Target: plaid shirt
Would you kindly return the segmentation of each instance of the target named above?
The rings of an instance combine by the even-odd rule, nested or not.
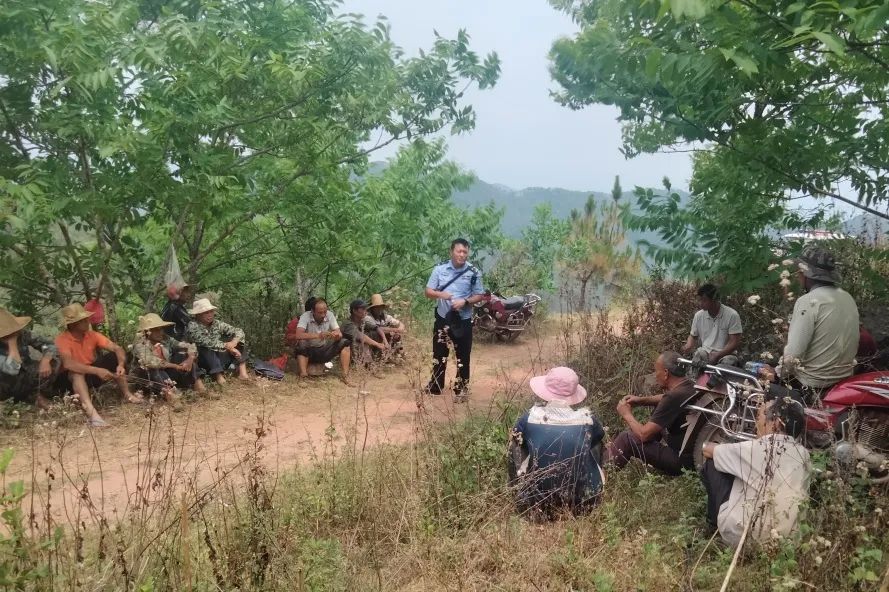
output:
[[[245,334],[242,329],[233,326],[219,320],[215,320],[210,326],[203,325],[195,321],[191,321],[188,326],[186,332],[186,340],[200,347],[204,347],[216,351],[224,351],[226,342],[234,338],[238,338],[240,342],[244,342]]]
[[[133,354],[138,363],[141,368],[151,369],[164,368],[169,363],[173,352],[177,350],[185,350],[190,354],[196,355],[197,349],[194,344],[179,341],[167,335],[164,340],[158,343],[153,343],[146,337],[142,337],[138,338],[133,347]]]

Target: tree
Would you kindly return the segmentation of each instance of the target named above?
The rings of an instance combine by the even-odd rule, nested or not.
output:
[[[569,227],[560,261],[561,266],[571,280],[577,282],[579,288],[578,309],[582,311],[587,309],[589,288],[596,285],[603,285],[607,288],[620,287],[623,282],[639,274],[642,261],[639,251],[628,244],[623,220],[625,208],[621,202],[623,193],[617,176],[612,191],[612,201],[597,203],[592,195],[588,198],[583,211],[572,210],[568,223]]]
[[[203,285],[249,283],[271,275],[314,269],[333,243],[342,245],[342,257],[358,252],[371,257],[371,242],[388,233],[381,227],[364,242],[332,240],[339,225],[347,226],[373,187],[365,180],[369,155],[392,142],[412,143],[448,129],[456,134],[474,127],[474,111],[461,100],[466,86],[491,87],[499,76],[499,61],[494,53],[482,59],[470,50],[464,31],[451,41],[437,36],[431,48],[417,58],[403,58],[383,20],[368,28],[356,15],[334,16],[334,2],[269,2],[133,0],[10,0],[0,10],[0,198],[3,203],[0,239],[0,287],[10,290],[13,307],[24,312],[37,312],[43,304],[94,296],[99,285],[113,312],[117,300],[135,307],[153,306],[171,240],[183,256],[185,275]],[[442,165],[443,146],[404,151],[398,159],[427,158],[414,170],[416,187],[459,185],[453,166]],[[411,208],[444,213],[439,194],[430,190],[412,194]],[[291,256],[287,268],[272,270],[264,267],[274,256]],[[403,185],[392,195],[408,196]],[[428,249],[413,249],[423,257]]]
[[[618,106],[624,127],[624,150],[627,155],[680,148],[697,151],[691,188],[694,196],[688,208],[679,207],[674,200],[654,197],[642,206],[652,224],[669,219],[669,229],[664,235],[674,252],[694,246],[694,251],[706,253],[721,271],[731,271],[728,249],[757,265],[767,245],[770,228],[819,224],[820,214],[808,217],[794,211],[791,201],[805,195],[842,202],[885,219],[888,196],[886,155],[889,150],[889,45],[885,41],[889,4],[876,0],[807,3],[790,0],[599,1],[565,0],[552,3],[572,15],[582,28],[574,38],[557,41],[552,50],[553,75],[562,88],[556,99],[573,109],[596,103]],[[677,265],[689,265],[694,258],[678,259]]]

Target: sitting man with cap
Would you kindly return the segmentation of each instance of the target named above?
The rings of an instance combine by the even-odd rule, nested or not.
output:
[[[175,411],[181,410],[182,406],[174,391],[175,386],[194,390],[199,393],[205,392],[205,387],[199,375],[199,369],[196,363],[197,347],[193,344],[179,341],[167,335],[166,330],[174,324],[164,321],[155,312],[139,317],[139,334],[133,348],[133,353],[137,364],[151,382],[150,389],[155,392],[160,392]]]
[[[343,336],[351,341],[351,355],[352,361],[368,364],[388,350],[388,345],[378,326],[367,313],[367,303],[363,300],[357,299],[350,302],[350,319],[344,323],[341,329]]]
[[[192,319],[188,311],[187,305],[193,297],[193,293],[192,289],[187,283],[180,286],[171,283],[167,288],[167,292],[168,300],[161,312],[161,318],[165,321],[173,324],[165,329],[168,334],[177,340],[181,341],[185,340],[187,328]]]
[[[53,361],[57,356],[56,348],[51,342],[35,335],[26,328],[31,321],[30,317],[16,317],[4,309],[0,308],[0,400],[12,399],[17,402],[33,403],[42,408],[47,408],[49,403],[40,392],[40,385],[49,383],[53,374]],[[32,348],[40,352],[40,357],[35,359],[30,353]]]
[[[197,345],[198,365],[220,385],[225,384],[224,372],[232,365],[237,367],[238,377],[242,380],[250,380],[247,370],[247,354],[244,343],[245,335],[243,330],[226,323],[216,318],[216,307],[206,298],[195,300],[193,308],[189,310],[192,320],[188,325],[186,332],[186,340]]]
[[[388,345],[391,353],[401,353],[402,349],[402,338],[405,332],[405,328],[404,324],[388,312],[389,307],[384,301],[380,294],[372,294],[368,309],[368,316],[377,326],[383,338]]]
[[[692,451],[683,447],[685,415],[683,404],[694,395],[694,385],[679,362],[680,354],[668,350],[656,358],[654,366],[654,380],[665,392],[659,395],[643,397],[627,395],[617,404],[617,411],[629,428],[614,439],[606,453],[606,460],[620,470],[634,457],[649,465],[670,475],[679,475],[683,469],[689,469],[694,467]],[[655,407],[649,419],[644,425],[636,419],[632,411],[635,406]]]
[[[62,373],[58,380],[60,388],[72,392],[78,400],[92,427],[104,427],[108,425],[102,418],[93,406],[90,395],[90,387],[96,388],[114,379],[127,402],[142,403],[144,399],[130,391],[127,381],[126,354],[122,348],[97,331],[92,330],[90,323],[91,312],[85,310],[81,304],[75,303],[62,308],[61,313],[63,325],[67,328],[54,340],[61,360]],[[105,350],[100,356],[98,350]]]
[[[285,338],[287,344],[293,346],[301,378],[308,377],[308,363],[327,363],[339,355],[343,382],[350,385],[349,374],[351,359],[350,340],[344,337],[335,316],[329,309],[326,300],[322,298],[316,298],[310,303],[312,308],[301,315],[296,323],[290,322]]]
[[[585,400],[587,394],[574,370],[566,367],[555,367],[544,376],[533,377],[530,381],[531,390],[544,402],[534,406],[517,421],[509,440],[509,482],[516,490],[519,510],[536,516],[550,518],[560,511],[579,513],[589,510],[598,500],[603,488],[604,476],[600,466],[601,444],[604,434],[604,428],[587,407],[577,407]]]
[[[789,325],[788,338],[779,369],[779,375],[790,382],[791,386],[801,389],[808,400],[819,399],[822,392],[854,372],[860,335],[859,313],[853,297],[838,286],[840,278],[833,255],[822,248],[811,245],[805,248],[798,262],[798,280],[806,293],[796,300]]]

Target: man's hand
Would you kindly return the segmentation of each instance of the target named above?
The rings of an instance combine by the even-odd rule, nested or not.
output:
[[[626,395],[621,399],[620,403],[625,403],[631,407],[640,403],[641,402],[641,398],[637,396],[631,395]]]
[[[108,370],[103,368],[97,368],[94,373],[94,375],[104,382],[111,381],[115,376],[115,374]]]
[[[127,373],[125,365],[119,364],[116,369],[115,376],[120,377],[126,376]]]
[[[711,459],[713,458],[714,450],[717,446],[717,444],[712,442],[707,442],[703,444],[703,448],[702,453],[704,458]]]
[[[458,299],[451,302],[451,308],[454,310],[458,311],[462,309],[467,304],[467,300],[465,299]]]
[[[620,401],[617,405],[616,409],[618,414],[623,417],[627,414],[632,414],[632,407],[630,403],[626,399],[626,397]]]
[[[445,300],[450,300],[454,297],[453,296],[450,292],[443,291],[445,292],[439,292],[439,298]]]
[[[190,371],[193,367],[195,359],[194,355],[189,354],[185,360],[180,365],[182,370],[186,372]]]
[[[225,343],[225,348],[234,358],[239,360],[241,358],[241,354],[237,347],[237,341],[233,340]]]
[[[52,372],[51,360],[52,360],[51,356],[45,356],[40,360],[38,367],[38,374],[40,378],[44,380],[50,376]]]

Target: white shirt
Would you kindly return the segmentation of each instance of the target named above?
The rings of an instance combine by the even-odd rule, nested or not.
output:
[[[760,541],[768,540],[774,531],[779,536],[789,536],[798,526],[799,506],[808,496],[810,467],[809,453],[801,444],[791,437],[783,434],[772,434],[754,440],[730,444],[721,444],[715,447],[713,457],[715,469],[735,476],[729,499],[720,508],[717,520],[719,532],[727,544],[736,548],[748,521],[755,518],[756,522],[751,526],[748,536]]]
[[[690,336],[700,339],[702,347],[709,353],[718,352],[725,348],[728,341],[729,335],[742,334],[742,326],[739,314],[730,307],[721,304],[716,317],[711,317],[707,310],[698,310],[695,314],[692,322]]]

